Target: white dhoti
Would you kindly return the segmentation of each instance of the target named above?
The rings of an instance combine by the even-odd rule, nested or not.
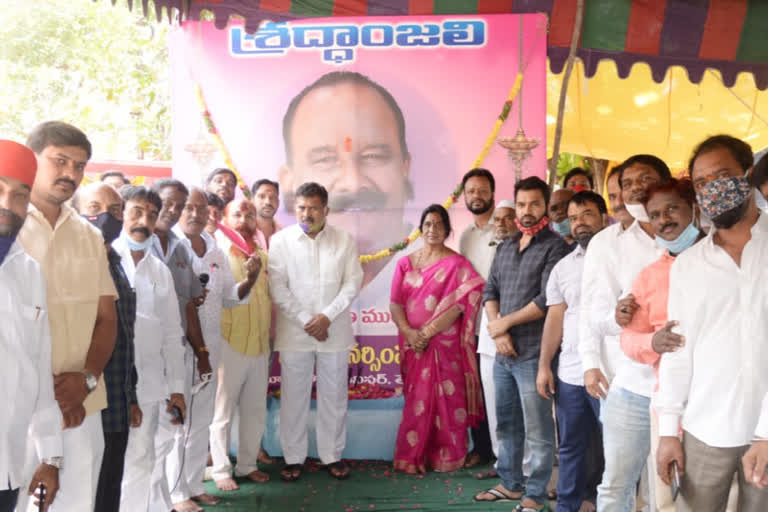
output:
[[[213,373],[211,381],[195,395],[191,395],[191,388],[200,381],[197,369],[197,361],[191,348],[187,349],[185,355],[185,398],[187,406],[187,419],[183,429],[178,430],[171,452],[168,457],[166,471],[172,502],[176,504],[206,492],[203,483],[209,444],[209,429],[213,419],[217,384],[217,367],[219,356],[220,344],[208,343],[209,359]],[[211,340],[213,334],[204,334],[204,339]]]
[[[104,439],[100,412],[86,417],[79,427],[63,430],[62,438],[64,463],[59,473],[59,490],[48,512],[68,512],[77,511],[88,512],[94,510],[96,493],[104,448]],[[34,498],[27,495],[29,480],[19,491],[17,511],[37,512],[38,507],[34,505]],[[30,441],[27,448],[28,467],[32,468],[29,478],[40,463],[33,445]]]
[[[499,445],[498,438],[496,433],[497,421],[495,401],[495,387],[493,377],[493,372],[495,356],[480,353],[480,375],[482,383],[485,403],[486,413],[493,453],[498,457],[499,449]]]
[[[172,447],[175,432],[181,427],[170,424],[171,416],[166,410],[165,400],[140,404],[143,415],[141,427],[130,429],[125,458],[124,473],[121,490],[120,512],[141,512],[170,511],[172,507],[165,470],[165,461]]]
[[[330,464],[340,460],[346,441],[346,434],[348,391],[348,368],[349,350],[337,352],[280,352],[281,370],[280,441],[286,464],[302,464],[306,458],[308,450],[308,436],[307,429],[314,369],[316,364],[317,384],[317,404],[316,425],[318,454],[323,464]]]
[[[266,422],[266,397],[268,378],[268,367],[269,353],[256,356],[247,356],[232,349],[227,342],[221,346],[221,355],[218,367],[218,386],[216,392],[213,420],[210,426],[210,446],[213,462],[212,475],[215,481],[232,477],[232,466],[229,456],[229,444],[231,424],[235,410],[239,405],[239,433],[237,463],[234,472],[236,476],[244,476],[258,469],[257,461]]]

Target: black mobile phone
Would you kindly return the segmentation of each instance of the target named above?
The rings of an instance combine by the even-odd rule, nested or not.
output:
[[[38,508],[39,511],[43,511],[45,506],[45,503],[46,489],[43,483],[40,483],[39,487],[38,488],[39,493]]]
[[[673,461],[671,467],[671,492],[673,501],[677,500],[680,490],[680,478],[678,466],[676,461]]]
[[[180,408],[177,406],[173,406],[171,409],[170,413],[173,419],[178,420],[182,426],[184,423],[184,418]],[[167,400],[166,399],[166,403],[169,403],[171,401]]]

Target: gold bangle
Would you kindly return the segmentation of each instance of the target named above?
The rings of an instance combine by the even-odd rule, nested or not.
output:
[[[198,353],[209,353],[208,347],[206,346],[201,346],[203,347],[199,347],[197,350]]]

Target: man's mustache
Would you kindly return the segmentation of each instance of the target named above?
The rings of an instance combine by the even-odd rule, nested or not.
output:
[[[130,232],[131,234],[136,233],[140,233],[144,234],[146,238],[149,238],[151,235],[147,227],[140,226],[138,227],[131,228]]]
[[[661,229],[661,232],[665,232],[668,228],[673,228],[678,226],[678,224],[676,223],[666,223],[668,224],[664,224]]]
[[[68,184],[72,186],[72,188],[76,188],[77,187],[76,183],[72,180],[68,178],[59,178],[54,181],[54,185],[59,184]]]
[[[356,192],[333,195],[329,198],[329,206],[332,211],[360,211],[375,210],[383,208],[387,201],[387,195],[378,190],[368,188],[364,188]]]

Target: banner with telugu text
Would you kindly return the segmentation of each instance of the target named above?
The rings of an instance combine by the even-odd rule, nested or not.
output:
[[[444,202],[479,153],[502,108],[518,72],[524,72],[523,87],[500,134],[513,137],[522,123],[526,136],[540,142],[523,164],[523,175],[545,176],[546,74],[546,18],[543,14],[507,15],[330,18],[281,23],[266,22],[256,34],[248,34],[237,21],[220,31],[208,22],[187,22],[171,34],[173,130],[173,175],[187,183],[198,183],[215,167],[224,165],[220,155],[199,152],[206,133],[195,97],[195,85],[200,85],[217,129],[247,185],[263,177],[279,181],[281,203],[277,219],[284,226],[294,223],[292,190],[305,181],[317,181],[329,189],[329,223],[355,236],[361,254],[374,253],[404,239],[419,222],[421,211],[430,204]],[[350,310],[357,342],[349,357],[350,398],[374,398],[399,394],[402,388],[396,330],[389,312],[390,287],[396,261],[421,246],[419,240],[392,258],[364,264],[365,278],[362,291]],[[483,165],[496,175],[496,201],[514,196],[514,168],[505,149],[495,144]],[[473,221],[461,198],[450,211],[454,231],[447,243],[456,250],[461,231]],[[279,386],[279,368],[275,368],[269,385]]]

